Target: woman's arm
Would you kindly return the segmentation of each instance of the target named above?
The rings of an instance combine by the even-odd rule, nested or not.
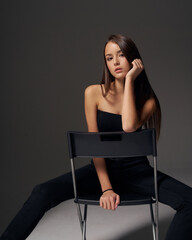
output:
[[[133,66],[127,74],[126,77],[125,82],[124,93],[122,109],[122,127],[125,132],[130,132],[135,131],[145,123],[150,117],[154,111],[156,106],[154,98],[151,98],[147,100],[139,114],[136,108],[134,90],[134,81],[139,74],[140,74],[144,67],[140,59],[136,59],[132,62]]]
[[[93,85],[86,88],[84,96],[85,98],[85,114],[89,133],[90,132],[98,132],[97,119],[97,112],[98,98],[100,89],[100,85]],[[107,189],[112,189],[112,187],[107,171],[106,164],[104,158],[93,158],[93,160],[96,170],[101,186],[102,191],[104,191]],[[106,209],[112,209],[112,210],[116,209],[120,201],[119,196],[111,190],[106,192],[101,196],[100,201],[100,206]]]

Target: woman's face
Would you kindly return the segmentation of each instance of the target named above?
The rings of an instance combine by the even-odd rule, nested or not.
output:
[[[120,48],[117,44],[111,41],[109,42],[108,42],[105,48],[105,57],[107,65],[108,68],[111,74],[117,79],[124,79],[126,76],[127,72],[131,69],[131,65],[127,60]]]

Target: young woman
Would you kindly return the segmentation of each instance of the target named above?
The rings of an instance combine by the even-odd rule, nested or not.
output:
[[[148,81],[140,55],[135,45],[131,39],[121,35],[111,35],[105,45],[104,50],[104,57],[105,63],[102,82],[98,85],[93,85],[86,88],[85,93],[85,113],[89,132],[106,131],[123,131],[127,132],[138,131],[143,127],[155,127],[158,139],[160,134],[161,116],[160,106],[157,98]],[[105,209],[115,210],[120,202],[120,193],[132,189],[138,193],[153,194],[153,170],[146,157],[134,157],[130,158],[125,158],[121,161],[115,158],[111,159],[94,158],[92,163],[77,170],[77,187],[80,195],[85,191],[101,193],[100,206]],[[73,190],[71,173],[67,173],[52,180],[36,186],[29,198],[7,228],[0,240],[24,240],[32,231],[47,210],[68,199],[73,198]],[[177,211],[167,233],[166,240],[192,240],[192,189],[180,182],[158,171],[159,201],[172,207]]]

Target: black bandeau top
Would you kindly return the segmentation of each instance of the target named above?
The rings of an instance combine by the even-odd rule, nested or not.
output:
[[[122,126],[122,119],[120,114],[117,114],[104,111],[98,109],[97,112],[97,123],[99,132],[108,132],[119,131],[123,131]],[[141,129],[140,127],[137,131]]]
[[[97,120],[98,128],[99,132],[122,131],[123,131],[122,127],[121,116],[120,114],[116,114],[108,112],[103,111],[101,110],[97,110]]]

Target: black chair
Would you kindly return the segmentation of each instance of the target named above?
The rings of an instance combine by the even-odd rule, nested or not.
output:
[[[76,187],[75,169],[74,162],[74,158],[79,157],[87,157],[91,158],[95,157],[110,158],[118,157],[149,156],[153,156],[154,163],[154,188],[155,196],[148,197],[128,192],[130,193],[124,195],[120,195],[120,202],[119,206],[136,205],[149,204],[150,208],[152,226],[153,234],[153,239],[158,240],[158,202],[157,179],[157,161],[156,138],[155,129],[151,128],[129,133],[121,132],[80,132],[70,131],[67,133],[69,148],[69,155],[71,160],[71,164],[73,181],[75,199],[74,202],[76,203],[82,234],[82,239],[85,240],[86,238],[86,229],[87,207],[89,205],[99,205],[100,196],[94,195],[78,196],[78,190]],[[81,211],[80,204],[84,204],[84,210],[83,217]],[[153,211],[153,205],[151,204],[155,204],[155,211]]]

